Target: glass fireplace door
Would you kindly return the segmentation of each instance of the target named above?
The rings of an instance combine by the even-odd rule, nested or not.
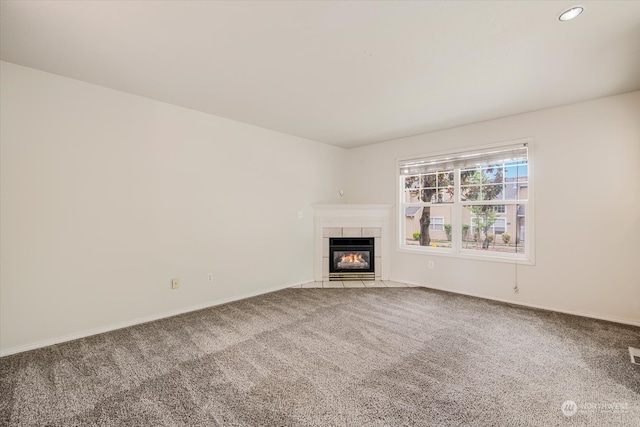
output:
[[[374,268],[374,238],[330,238],[329,247],[330,252],[329,261],[330,280],[374,280],[375,271]]]

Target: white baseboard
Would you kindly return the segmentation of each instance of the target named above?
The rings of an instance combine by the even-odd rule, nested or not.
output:
[[[556,307],[533,304],[512,300],[488,296],[469,292],[465,292],[437,286],[430,284],[429,285],[421,284],[400,279],[391,279],[394,280],[416,286],[464,295],[521,306],[579,316],[629,325],[640,327],[640,321],[633,319],[627,319],[614,316],[610,316]]]
[[[44,340],[16,347],[0,350],[0,357],[6,356],[45,347],[116,330],[136,325],[166,318],[232,302],[241,300],[273,292],[287,288],[301,285],[305,283],[313,282],[313,278],[306,281],[292,284],[281,285],[266,289],[251,292],[231,297],[219,299],[205,303],[146,316],[141,317],[97,328],[86,330],[71,334]]]

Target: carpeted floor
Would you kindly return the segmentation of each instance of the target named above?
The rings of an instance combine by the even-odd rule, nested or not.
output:
[[[0,424],[4,426],[121,426],[414,426],[437,425],[544,426],[565,425],[640,426],[640,366],[630,364],[627,346],[640,347],[640,328],[503,304],[420,288],[310,289],[299,287],[0,359]],[[575,401],[577,412],[569,417],[562,414],[561,405],[568,400]]]

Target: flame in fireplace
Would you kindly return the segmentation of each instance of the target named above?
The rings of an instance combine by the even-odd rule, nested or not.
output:
[[[363,259],[361,254],[357,253],[353,254],[346,254],[342,256],[341,261],[343,263],[365,263],[367,262]]]

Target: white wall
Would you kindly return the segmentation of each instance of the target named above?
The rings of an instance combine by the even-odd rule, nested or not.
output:
[[[406,253],[392,250],[391,275],[393,279],[469,294],[625,322],[640,325],[640,91],[626,94],[397,140],[350,150],[349,183],[347,194],[352,203],[396,203],[396,187],[395,158],[456,148],[533,137],[534,143],[536,266],[517,266],[520,294],[513,293],[516,274],[515,265],[509,264]],[[435,260],[435,270],[427,270],[427,260]],[[398,241],[396,225],[394,239]]]
[[[0,202],[0,354],[6,354],[100,331],[313,280],[313,203],[336,203],[343,184],[345,150],[3,62],[1,67]],[[170,290],[172,277],[181,278],[181,289]],[[215,272],[214,284],[207,283],[207,272]],[[297,211],[304,210],[305,218],[297,219]]]
[[[397,252],[392,249],[390,278],[454,291],[638,324],[640,320],[640,92],[506,118],[354,149],[349,151],[3,62],[0,71],[0,355],[6,354],[313,280],[313,225],[311,203],[396,203],[395,157],[532,137],[535,145],[536,266],[518,266],[519,295],[512,292],[516,272],[513,265]],[[181,289],[170,290],[171,277],[181,278]],[[338,198],[338,189],[348,186],[345,199]],[[215,284],[205,282],[209,271],[215,273]],[[435,270],[426,269],[428,259],[435,260]],[[596,238],[588,231],[597,223]],[[304,210],[305,219],[297,219],[298,210]]]

